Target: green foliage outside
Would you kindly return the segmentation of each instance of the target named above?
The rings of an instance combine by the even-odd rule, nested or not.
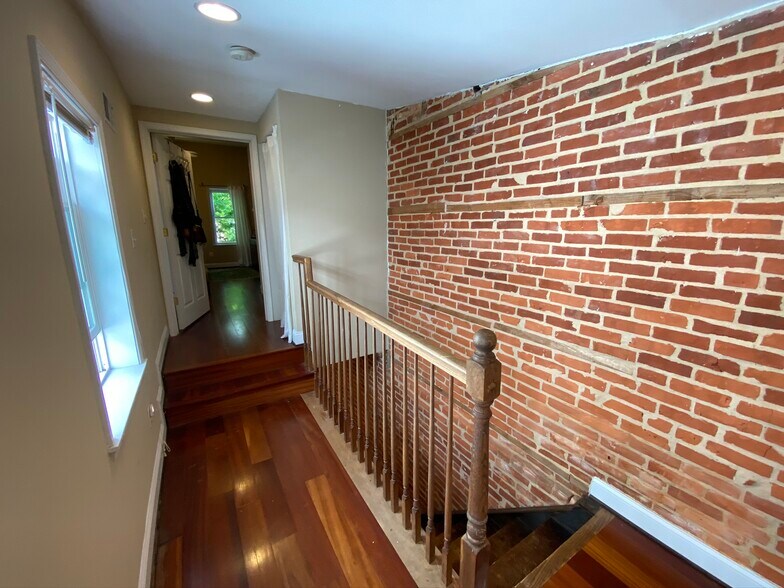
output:
[[[236,223],[233,202],[229,192],[211,192],[216,242],[221,244],[230,243],[236,243]]]

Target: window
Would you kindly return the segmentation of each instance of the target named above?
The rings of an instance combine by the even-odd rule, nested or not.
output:
[[[210,189],[210,199],[213,218],[213,223],[215,239],[215,244],[232,245],[237,244],[236,233],[236,221],[233,200],[230,192],[226,189]]]
[[[43,62],[41,76],[50,149],[57,183],[62,224],[69,247],[71,260],[96,376],[102,392],[111,438],[111,447],[116,447],[121,439],[145,366],[137,342],[135,322],[133,316],[101,144],[99,129],[94,120],[64,88]]]

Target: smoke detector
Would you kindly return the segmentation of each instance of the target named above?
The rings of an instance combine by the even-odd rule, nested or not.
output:
[[[229,52],[232,59],[239,61],[249,61],[253,59],[258,55],[256,51],[248,47],[239,45],[233,45],[229,48]]]

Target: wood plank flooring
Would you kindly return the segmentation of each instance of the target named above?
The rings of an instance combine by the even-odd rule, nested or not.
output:
[[[282,333],[280,321],[268,322],[265,318],[259,278],[247,278],[227,280],[208,280],[211,310],[169,342],[163,369],[164,374],[180,371],[233,359],[268,353],[279,350],[293,348],[291,344],[280,338]]]
[[[160,505],[154,585],[158,587],[326,587],[416,586],[409,574],[342,467],[301,397],[259,407],[170,430],[167,441],[172,450],[165,460]]]

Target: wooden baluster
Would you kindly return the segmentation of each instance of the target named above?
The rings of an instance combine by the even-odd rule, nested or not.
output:
[[[378,438],[379,430],[378,416],[377,373],[377,347],[376,343],[377,337],[376,329],[373,327],[373,384],[372,388],[373,392],[373,444],[374,448],[373,457],[373,467],[376,487],[380,487],[382,484]]]
[[[300,295],[300,300],[301,322],[303,334],[303,345],[306,365],[310,366],[308,347],[308,342],[305,336],[305,312],[304,283],[305,279],[304,274],[304,268],[302,264],[296,264],[297,266]]]
[[[305,276],[303,307],[304,307],[303,335],[306,348],[307,365],[312,370],[314,367],[314,344],[311,327],[310,326],[310,300],[308,295],[309,289],[307,285],[307,280],[308,270],[310,266],[310,259],[305,261],[306,265],[303,269]]]
[[[435,430],[434,423],[435,367],[431,363],[430,370],[430,384],[428,414],[428,443],[427,484],[427,524],[425,530],[425,544],[426,556],[428,563],[433,563],[435,556],[435,536],[434,517],[435,513],[434,478],[434,436]]]
[[[347,421],[346,417],[347,405],[347,391],[346,380],[345,357],[345,332],[344,309],[339,306],[339,358],[340,374],[339,385],[340,391],[339,430],[344,434],[344,438],[347,440]]]
[[[364,452],[366,468],[366,474],[372,474],[372,459],[370,453],[370,439],[371,435],[369,405],[368,400],[369,395],[368,382],[369,375],[368,370],[368,357],[369,353],[368,342],[368,326],[366,322],[364,324],[364,353],[363,362],[364,372],[363,376],[364,384],[363,388],[364,402],[364,418],[365,424],[364,447]]]
[[[356,342],[357,354],[354,360],[355,364],[356,415],[356,445],[353,451],[358,451],[358,456],[360,464],[364,462],[364,455],[362,443],[363,435],[362,419],[360,409],[362,393],[360,391],[360,320],[357,316],[356,323]]]
[[[411,529],[411,500],[409,492],[409,488],[408,463],[409,459],[408,444],[408,352],[407,348],[403,347],[403,379],[402,402],[402,493],[401,501],[403,527],[408,530]]]
[[[332,406],[332,334],[330,314],[331,308],[331,303],[328,299],[324,298],[323,304],[324,308],[324,320],[325,342],[326,372],[325,376],[326,382],[326,410],[331,418],[333,413]]]
[[[321,349],[320,328],[320,306],[319,294],[312,290],[309,291],[311,297],[312,311],[311,317],[313,330],[312,330],[314,342],[314,371],[315,389],[319,401],[321,404],[322,397],[321,374],[321,358],[320,353]]]
[[[467,530],[461,541],[460,575],[460,583],[463,588],[487,587],[490,562],[490,545],[487,539],[488,488],[489,480],[489,422],[491,415],[491,405],[501,392],[501,365],[493,353],[497,341],[494,332],[482,328],[473,337],[474,353],[466,364],[466,392],[473,400],[473,439],[472,443],[467,520]]]
[[[355,380],[353,376],[352,369],[354,361],[353,354],[352,329],[352,316],[350,312],[347,312],[348,325],[347,326],[347,343],[348,347],[347,360],[347,374],[348,386],[349,408],[349,420],[348,433],[352,452],[357,452],[356,437],[356,415]]]
[[[332,399],[333,409],[332,414],[333,420],[336,425],[339,423],[339,391],[338,374],[339,365],[337,361],[338,337],[336,318],[336,304],[332,303],[330,309],[330,320],[332,332],[331,336],[332,354]]]
[[[412,493],[413,497],[411,511],[411,523],[413,531],[413,539],[416,544],[421,543],[422,533],[421,523],[419,517],[420,508],[419,503],[419,436],[420,432],[419,425],[419,357],[415,352],[414,357],[414,393],[413,440],[412,489]]]
[[[447,432],[446,455],[445,478],[444,519],[444,528],[442,554],[442,576],[444,583],[448,586],[452,581],[452,568],[454,561],[450,555],[450,546],[452,535],[452,499],[453,455],[453,438],[454,426],[453,422],[454,402],[454,378],[450,376],[449,381],[447,422]]]
[[[396,388],[395,355],[395,341],[390,338],[390,462],[391,468],[390,483],[391,503],[392,511],[396,513],[400,510],[399,495],[397,484],[396,458],[397,456],[396,447]]]
[[[387,339],[386,335],[382,335],[382,436],[383,464],[382,477],[384,492],[384,498],[387,502],[391,500],[390,484],[388,429],[388,420],[387,411],[388,407],[387,396],[387,354],[386,347]]]
[[[323,296],[320,295],[320,321],[321,341],[322,341],[321,350],[322,388],[323,386],[322,394],[323,396],[322,403],[324,410],[327,410],[327,379],[328,373],[327,350],[327,340],[326,329],[327,325],[326,308],[326,301]]]

